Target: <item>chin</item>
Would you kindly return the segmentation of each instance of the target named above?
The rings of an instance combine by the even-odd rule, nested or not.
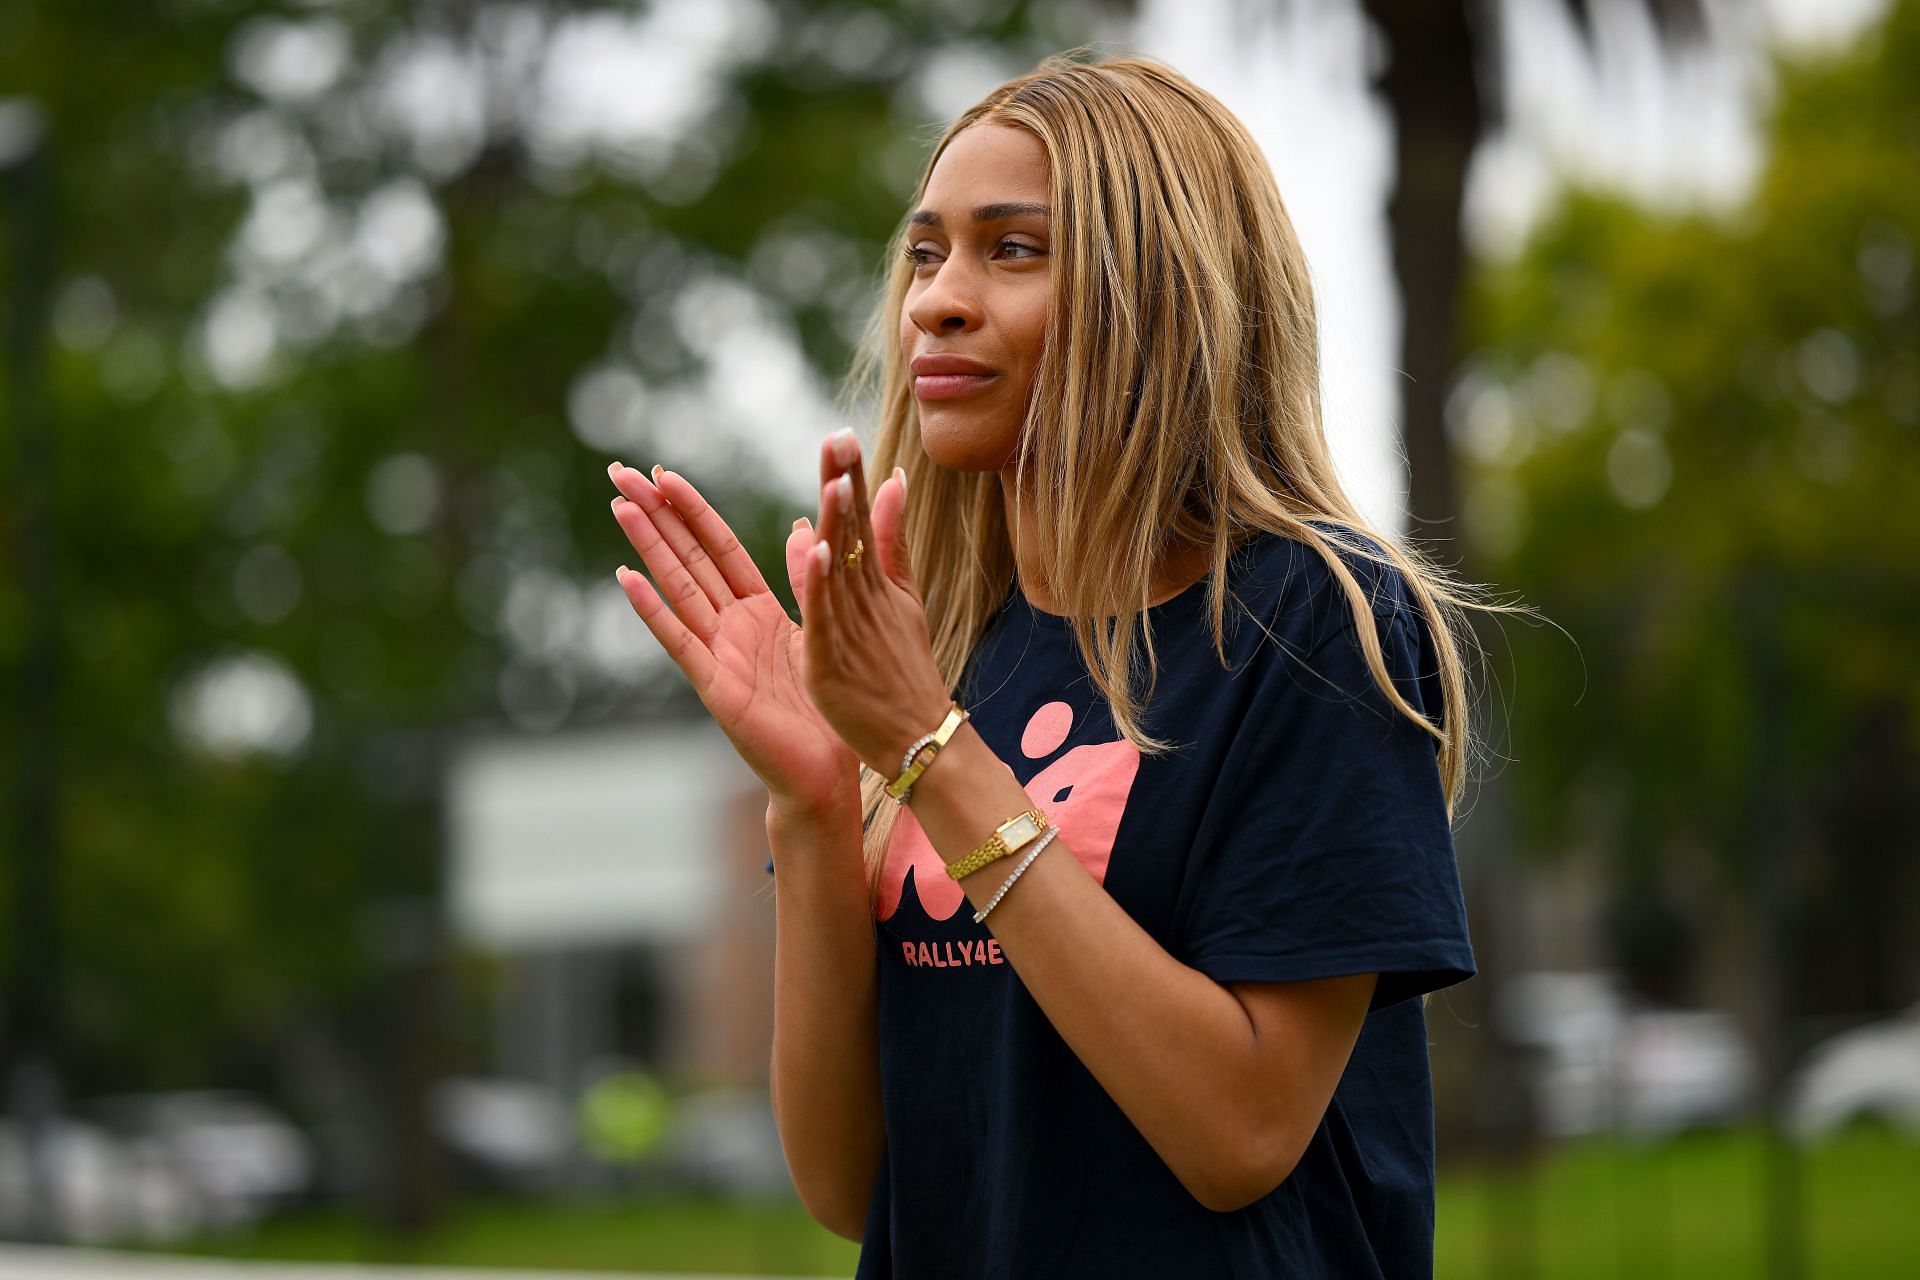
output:
[[[1012,455],[1019,424],[993,421],[989,416],[936,404],[920,406],[918,411],[922,450],[934,461],[949,470],[981,472],[1002,470]]]

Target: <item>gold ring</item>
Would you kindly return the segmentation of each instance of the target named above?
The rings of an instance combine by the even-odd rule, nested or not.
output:
[[[850,566],[859,562],[864,552],[864,543],[863,539],[856,537],[856,547],[850,551],[843,553],[843,560],[846,565]]]

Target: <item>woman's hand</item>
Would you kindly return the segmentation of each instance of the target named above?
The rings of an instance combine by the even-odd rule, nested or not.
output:
[[[684,476],[655,467],[655,484],[639,471],[614,462],[608,472],[621,496],[612,501],[614,517],[659,584],[658,592],[645,575],[623,566],[615,574],[635,611],[682,670],[731,743],[768,788],[773,803],[803,813],[817,813],[839,802],[858,803],[857,758],[813,704],[802,681],[803,637],[729,526]],[[804,518],[795,522],[787,544],[788,575],[798,597],[810,572],[807,554],[816,540]]]
[[[857,437],[848,429],[828,437],[822,447],[820,536],[811,549],[810,570],[798,593],[804,623],[805,685],[820,713],[861,760],[890,781],[899,774],[904,753],[912,743],[941,724],[952,702],[932,651],[929,623],[914,579],[904,533],[905,480],[899,469],[874,493],[870,509]],[[861,546],[860,559],[849,565],[844,556]]]

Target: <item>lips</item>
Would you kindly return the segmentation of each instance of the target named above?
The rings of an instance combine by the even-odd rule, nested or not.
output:
[[[913,389],[916,396],[922,400],[937,399],[947,399],[967,395],[994,382],[997,376],[993,374],[927,374],[916,376],[913,380]]]
[[[967,395],[991,382],[998,375],[995,371],[976,361],[950,353],[928,353],[915,358],[911,363],[914,394],[921,399],[944,399]]]
[[[911,369],[916,376],[949,374],[962,375],[991,375],[996,371],[977,361],[952,353],[925,353],[911,360]]]

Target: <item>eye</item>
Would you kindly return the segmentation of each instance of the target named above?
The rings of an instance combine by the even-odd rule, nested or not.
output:
[[[915,246],[906,246],[903,251],[904,258],[916,268],[927,265],[923,250]],[[1003,239],[995,244],[996,250],[1009,245],[1036,255],[1044,254],[1044,250],[1032,245],[1010,239]]]

